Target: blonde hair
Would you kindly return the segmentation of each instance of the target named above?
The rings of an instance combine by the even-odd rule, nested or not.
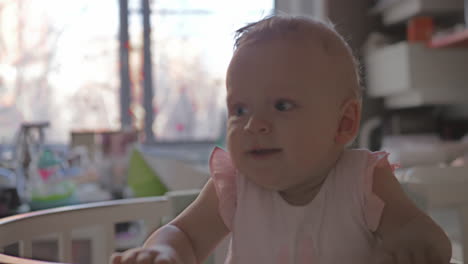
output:
[[[325,52],[330,55],[344,55],[353,69],[352,75],[355,80],[351,85],[352,95],[361,100],[361,68],[358,60],[354,55],[351,48],[341,35],[336,31],[335,27],[332,23],[308,17],[298,16],[272,15],[256,22],[251,23],[239,29],[235,33],[235,38],[234,49],[235,51],[245,46],[253,45],[257,43],[274,40],[280,38],[288,38],[293,34],[298,35],[301,33],[308,33],[307,36],[312,36],[320,42]]]

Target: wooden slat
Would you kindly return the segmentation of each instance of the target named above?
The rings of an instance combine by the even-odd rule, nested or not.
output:
[[[58,251],[59,261],[64,262],[71,263],[72,261],[72,248],[71,231],[68,230],[63,232],[59,234],[58,243]]]
[[[104,234],[106,242],[105,245],[106,246],[105,253],[106,253],[105,256],[107,260],[108,262],[108,260],[115,249],[115,227],[113,223],[112,225],[108,225],[104,227],[104,230],[105,234]]]
[[[19,256],[25,258],[31,258],[32,256],[32,241],[29,239],[26,239],[19,241]]]

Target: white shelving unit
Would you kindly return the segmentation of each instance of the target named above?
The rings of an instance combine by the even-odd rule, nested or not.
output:
[[[468,46],[466,42],[466,31],[457,31],[438,39],[433,38],[425,43],[410,43],[405,41],[370,51],[365,57],[368,95],[372,97],[380,97],[384,99],[385,105],[388,109],[398,109],[431,105],[468,105]],[[427,211],[444,229],[452,240],[454,263],[463,263],[468,264],[468,195],[467,191],[468,183],[468,167],[439,167],[436,161],[430,162],[428,158],[434,153],[428,152],[429,156],[423,157],[424,161],[431,164],[412,166],[399,180],[411,198],[422,203]],[[413,17],[424,15],[441,18],[450,18],[454,14],[463,14],[465,1],[468,5],[468,0],[389,0],[380,2],[381,6],[376,7],[381,14],[384,25],[404,24]],[[430,152],[437,152],[436,155],[444,155],[442,146],[438,146]],[[420,158],[424,155],[421,151],[414,150],[414,156]]]
[[[464,104],[468,103],[468,49],[464,48],[436,49],[431,49],[422,44],[412,44],[405,42],[401,42],[381,49],[369,54],[366,58],[368,85],[368,92],[370,96],[377,97],[385,97],[385,103],[387,107],[392,108],[412,107],[430,104]]]
[[[409,18],[420,15],[430,15],[434,16],[449,15],[455,13],[459,13],[463,12],[464,0],[396,0],[398,1],[393,1],[394,3],[387,6],[382,10],[383,23],[386,25],[390,25],[407,21]]]

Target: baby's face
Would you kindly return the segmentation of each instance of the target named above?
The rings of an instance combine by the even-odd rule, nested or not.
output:
[[[266,188],[281,191],[298,186],[308,181],[313,177],[319,177],[326,173],[336,157],[337,145],[334,140],[339,122],[341,98],[338,94],[336,77],[328,58],[321,47],[290,40],[276,40],[242,47],[236,51],[229,68],[227,79],[227,101],[229,113],[228,124],[228,148],[234,163],[240,172],[256,183]]]

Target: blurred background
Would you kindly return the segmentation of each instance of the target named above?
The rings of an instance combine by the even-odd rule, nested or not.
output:
[[[0,0],[0,217],[59,206],[125,198],[161,195],[169,191],[201,188],[208,178],[207,160],[214,145],[224,147],[226,111],[224,105],[226,69],[233,50],[233,37],[236,29],[271,14],[287,14],[311,16],[331,21],[350,44],[361,63],[362,84],[364,89],[362,129],[353,147],[388,151],[392,162],[401,164],[396,174],[407,194],[442,225],[454,243],[454,254],[460,258],[468,253],[468,248],[462,239],[468,240],[468,62],[468,0],[263,0],[78,0],[70,1],[48,0]]]

